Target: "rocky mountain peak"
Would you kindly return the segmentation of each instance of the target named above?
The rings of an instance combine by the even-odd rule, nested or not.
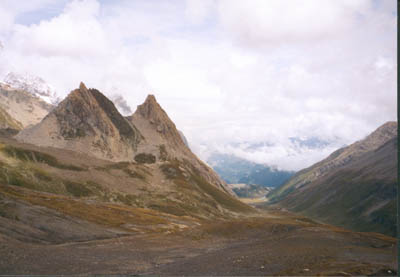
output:
[[[378,147],[385,143],[389,140],[397,136],[397,131],[398,125],[397,127],[397,122],[391,121],[389,121],[384,124],[378,128],[363,140],[363,143],[366,144],[371,147],[378,146]]]
[[[136,113],[138,113],[143,117],[147,119],[160,120],[170,120],[163,109],[161,107],[158,103],[154,95],[150,94],[146,97],[146,98],[145,102],[137,107],[137,109]]]
[[[134,120],[139,118],[148,121],[152,129],[158,133],[172,145],[175,147],[186,147],[186,146],[174,123],[173,122],[159,104],[156,99],[154,95],[149,94],[146,99],[144,103],[138,106],[136,111],[131,118]]]
[[[132,159],[133,154],[142,137],[140,133],[135,126],[121,115],[111,101],[96,89],[89,89],[81,82],[79,88],[74,90],[39,124],[33,128],[20,133],[17,137],[23,141],[41,145],[52,146],[85,152],[92,154],[101,158],[105,158],[111,160],[127,160]],[[43,139],[46,134],[49,138]]]
[[[87,89],[86,85],[82,82],[80,82],[79,89],[81,91],[87,91]]]

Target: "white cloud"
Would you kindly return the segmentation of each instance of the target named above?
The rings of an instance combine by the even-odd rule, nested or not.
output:
[[[205,20],[210,14],[213,9],[215,5],[215,0],[204,0],[200,1],[196,0],[187,0],[186,3],[185,15],[191,23],[196,24],[198,24]]]
[[[11,42],[12,46],[20,48],[19,50],[27,55],[32,54],[38,54],[42,56],[64,56],[80,58],[91,57],[98,55],[107,55],[107,45],[109,42],[98,19],[99,13],[99,4],[94,0],[75,1],[68,4],[65,8],[62,14],[48,21],[42,21],[38,24],[27,26],[20,25],[16,26]]]
[[[272,163],[287,169],[307,166],[317,161],[338,145],[347,144],[361,138],[386,121],[396,119],[396,33],[396,6],[391,1],[347,0],[265,0],[238,1],[234,0],[180,1],[69,1],[55,17],[44,17],[33,24],[24,25],[15,22],[15,18],[27,12],[34,13],[39,19],[42,12],[49,7],[49,2],[36,0],[17,5],[12,1],[0,1],[0,39],[5,47],[0,53],[0,77],[9,71],[20,72],[27,71],[40,76],[54,86],[60,95],[65,95],[83,81],[90,87],[95,87],[109,96],[120,94],[131,108],[142,103],[148,93],[153,93],[190,142],[191,147],[203,156],[214,146],[252,160]],[[301,149],[293,155],[288,137],[315,137],[335,143],[321,151]],[[274,143],[274,147],[249,154],[242,148],[234,149],[226,146],[236,142],[266,142]]]
[[[254,44],[295,43],[312,40],[314,41],[324,39],[333,36],[337,36],[349,29],[357,26],[358,17],[362,16],[370,6],[371,2],[363,0],[355,0],[351,1],[343,0],[267,0],[269,1],[259,0],[244,1],[238,0],[221,0],[219,3],[219,12],[221,16],[222,25],[236,37],[241,43],[248,44]]]

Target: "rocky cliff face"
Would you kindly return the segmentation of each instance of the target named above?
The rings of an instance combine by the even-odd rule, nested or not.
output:
[[[375,231],[394,236],[396,232],[397,159],[397,122],[387,122],[364,139],[344,148],[337,150],[326,159],[310,167],[299,172],[280,188],[273,191],[267,195],[271,203],[276,203],[291,210],[303,213],[313,218],[332,224],[338,225],[358,231]]]
[[[141,135],[138,130],[119,113],[112,102],[95,89],[87,89],[82,82],[80,87],[72,92],[50,113],[45,117],[41,123],[25,130],[18,134],[16,138],[21,141],[43,146],[48,146],[67,149],[80,152],[86,153],[93,156],[114,161],[132,160],[138,144],[141,139]]]

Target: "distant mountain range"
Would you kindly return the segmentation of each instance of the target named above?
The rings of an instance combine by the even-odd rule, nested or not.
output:
[[[364,139],[336,151],[325,159],[297,173],[288,181],[268,194],[269,201],[293,211],[302,213],[318,220],[359,231],[372,231],[381,232],[392,236],[396,235],[397,171],[397,122],[387,122]]]
[[[232,190],[240,197],[259,197],[263,196],[271,190],[287,181],[295,172],[279,170],[265,165],[255,163],[235,156],[230,154],[213,153],[207,161],[226,183],[231,184],[243,184],[240,186],[231,186]]]

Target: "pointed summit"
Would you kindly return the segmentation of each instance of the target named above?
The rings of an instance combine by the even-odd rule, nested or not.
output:
[[[187,145],[183,140],[184,136],[180,134],[173,122],[158,103],[154,95],[149,94],[143,104],[139,105],[135,113],[131,116],[127,118],[132,124],[138,128],[140,132],[146,140],[138,146],[138,152],[143,152],[150,153],[156,157],[158,161],[179,160],[188,165],[193,166],[193,170],[203,178],[217,188],[233,195],[233,193],[230,189],[226,187],[224,182],[216,173],[193,154]]]
[[[154,95],[153,94],[149,94],[146,98],[145,103],[147,102],[152,103],[157,103],[157,101]]]
[[[17,137],[18,140],[43,146],[50,146],[69,149],[75,151],[83,152],[100,158],[118,161],[119,160],[132,160],[133,155],[142,136],[133,124],[127,121],[118,111],[112,102],[96,89],[88,89],[82,82],[78,88],[73,91],[51,112],[37,125],[32,128],[22,131]]]
[[[149,119],[153,118],[154,119],[158,118],[160,120],[167,120],[171,121],[166,113],[161,107],[158,103],[154,95],[150,94],[146,97],[146,98],[145,102],[137,107],[137,111],[135,111],[145,118]]]
[[[80,82],[79,89],[79,90],[83,91],[87,91],[88,90],[84,83],[82,82]]]
[[[175,125],[172,121],[167,114],[158,103],[154,95],[149,94],[146,99],[144,103],[138,106],[136,112],[130,118],[134,125],[136,120],[143,120],[147,121],[149,128],[156,131],[159,134],[165,139],[167,143],[174,147],[180,148],[181,147],[185,148],[186,146],[181,137]]]

